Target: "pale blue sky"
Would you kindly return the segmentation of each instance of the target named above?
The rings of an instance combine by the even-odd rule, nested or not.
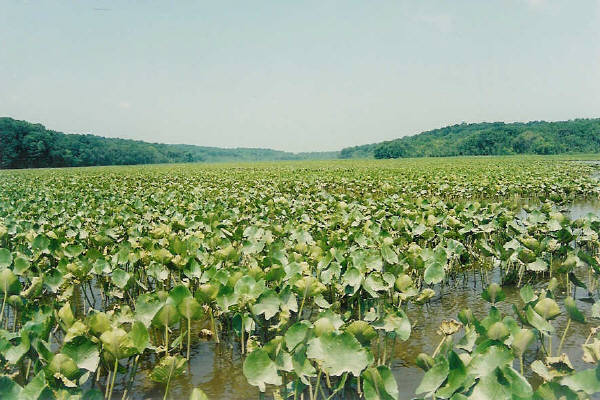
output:
[[[39,122],[54,130],[165,142],[230,147],[267,147],[292,151],[328,150],[389,139],[458,122],[552,120],[600,116],[600,0],[344,1],[88,1],[0,0],[0,115]]]

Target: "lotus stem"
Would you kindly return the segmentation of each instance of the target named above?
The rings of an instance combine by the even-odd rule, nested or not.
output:
[[[302,314],[303,309],[305,302],[308,290],[308,288],[310,287],[306,286],[303,297],[300,308],[298,314],[298,319],[300,319]]]
[[[444,336],[434,351],[432,358],[435,358],[440,350],[442,345],[445,341],[446,340],[446,336],[444,334]]]
[[[28,379],[29,373],[30,373],[30,369],[32,362],[31,357],[28,361],[27,368],[26,367],[25,381],[29,380]]]
[[[212,329],[216,339],[216,343],[220,343],[219,337],[217,329],[215,322],[213,313],[212,308],[209,308],[210,311],[209,312],[211,320]]]
[[[591,329],[590,332],[586,339],[585,343],[584,344],[584,345],[588,344],[589,341],[593,333],[593,332]]]
[[[179,342],[179,351],[181,352],[183,349],[183,336],[182,338]],[[180,336],[182,335],[181,331],[183,330],[182,325],[183,327],[183,319],[180,319]]]
[[[283,398],[286,399],[288,398],[287,387],[287,375],[284,370],[282,373],[283,383]]]
[[[244,332],[244,318],[242,315],[241,320],[241,353],[244,354],[245,352]]]
[[[387,356],[387,336],[388,335],[384,334],[383,339],[383,354],[380,360],[380,365],[385,365]]]
[[[520,371],[521,375],[524,375],[524,371],[523,358],[523,354],[521,354],[519,355],[520,367]]]
[[[122,400],[125,400],[129,391],[131,390],[136,374],[140,355],[138,354],[135,359],[132,371],[130,375],[128,384],[123,396]]]
[[[338,387],[333,391],[329,397],[327,397],[327,400],[331,400],[344,386],[345,385],[338,385]],[[344,373],[342,376],[342,381],[344,381],[347,375],[347,373]],[[328,376],[327,373],[326,376]]]
[[[168,356],[169,352],[169,339],[168,330],[168,326],[169,325],[165,324],[165,356]]]
[[[317,397],[320,385],[320,379],[322,374],[322,370],[320,369],[319,368],[319,372],[317,376],[317,379],[315,387],[314,393],[311,397],[314,399],[318,398]]]
[[[106,381],[105,396],[103,397],[108,398],[108,394],[110,389],[110,384],[111,372],[107,367],[107,377]]]
[[[4,321],[3,320],[4,313],[6,300],[7,300],[8,290],[8,288],[4,288],[4,296],[2,304],[2,307],[0,313],[0,322]]]
[[[191,319],[189,318],[187,318],[187,354],[186,358],[189,362],[190,357],[191,337]]]
[[[114,368],[110,385],[109,395],[108,396],[108,400],[111,400],[113,389],[114,391],[114,385],[117,372],[118,363],[118,359],[115,355],[115,361]]]
[[[568,330],[570,326],[571,320],[570,318],[569,318],[563,334],[559,345],[557,354],[560,356],[562,347]]]
[[[164,395],[163,400],[166,400],[167,398],[170,386],[171,377],[172,377],[175,366],[176,361],[174,358],[171,365],[171,368],[167,382]]]

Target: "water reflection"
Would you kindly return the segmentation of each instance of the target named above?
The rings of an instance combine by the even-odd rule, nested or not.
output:
[[[411,306],[406,310],[413,325],[412,335],[407,342],[397,343],[394,353],[394,360],[391,366],[398,384],[401,399],[411,399],[424,373],[414,363],[416,356],[422,352],[431,354],[441,339],[436,332],[443,319],[455,318],[460,310],[469,307],[477,318],[483,318],[489,313],[490,305],[481,298],[482,285],[480,278],[475,282],[471,278],[463,282],[462,278],[454,285],[444,287],[443,294],[426,306]],[[212,399],[232,400],[258,398],[258,390],[248,384],[242,372],[242,360],[237,345],[228,343],[200,342],[193,346],[189,367],[185,375],[172,382],[170,398],[183,400],[188,398],[194,387],[199,387]],[[581,359],[582,355],[581,345],[585,340],[589,332],[590,325],[572,323],[564,345],[564,350],[568,355],[576,368],[589,368]],[[149,374],[152,360],[147,360],[147,369],[143,369],[136,377],[132,394],[132,399],[162,399],[164,388],[150,381]],[[513,316],[512,304],[520,304],[519,289],[514,287],[505,287],[506,300],[497,305],[502,313]],[[553,339],[555,351],[567,321],[565,316],[561,315],[552,324],[557,328]],[[591,304],[580,300],[585,294],[579,290],[577,305],[586,315],[590,315]],[[526,365],[542,356],[534,346],[524,356]],[[499,270],[489,275],[492,281],[499,281]],[[117,386],[113,398],[120,398],[123,388]],[[539,384],[529,371],[528,377],[534,385]],[[195,326],[194,331],[200,330],[201,326]],[[441,288],[436,288],[439,294]]]

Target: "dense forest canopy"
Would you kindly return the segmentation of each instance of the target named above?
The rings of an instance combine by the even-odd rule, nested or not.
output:
[[[504,122],[462,124],[445,127],[385,142],[346,148],[341,151],[341,158],[385,158],[455,156],[468,155],[548,154],[577,153],[600,153],[600,119],[577,119],[568,121],[552,122],[537,121],[525,123],[502,123]]]
[[[0,168],[4,169],[112,165],[122,165],[168,163],[197,162],[245,161],[299,160],[304,159],[329,159],[338,158],[340,152],[293,153],[268,149],[239,148],[231,149],[185,145],[160,144],[126,139],[108,138],[87,134],[66,134],[46,129],[43,125],[20,121],[9,118],[0,118]]]
[[[579,153],[600,153],[600,119],[580,119],[556,122],[539,121],[524,123],[478,123],[453,125],[390,141],[346,148],[339,152],[294,153],[268,149],[239,148],[231,149],[190,145],[152,143],[127,139],[108,138],[87,134],[66,134],[46,129],[43,125],[6,118],[0,118],[0,169],[19,168],[67,167],[78,166],[152,164],[159,163],[264,161],[348,158],[379,158],[426,157],[473,155],[548,154]]]

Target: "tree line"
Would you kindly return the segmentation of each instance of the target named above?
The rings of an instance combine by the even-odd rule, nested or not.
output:
[[[346,148],[341,151],[341,158],[379,158],[428,157],[474,155],[550,154],[577,153],[600,153],[600,119],[574,119],[576,120],[554,122],[536,121],[524,123],[502,123],[504,122],[459,124],[424,132],[420,134],[374,144]]]
[[[66,134],[46,129],[43,125],[7,118],[0,118],[0,169],[92,166],[103,165],[123,165],[169,163],[239,161],[264,161],[337,158],[340,152],[304,153],[293,153],[275,150],[243,148],[229,149],[189,145],[160,144],[128,139],[108,138],[87,134]]]

